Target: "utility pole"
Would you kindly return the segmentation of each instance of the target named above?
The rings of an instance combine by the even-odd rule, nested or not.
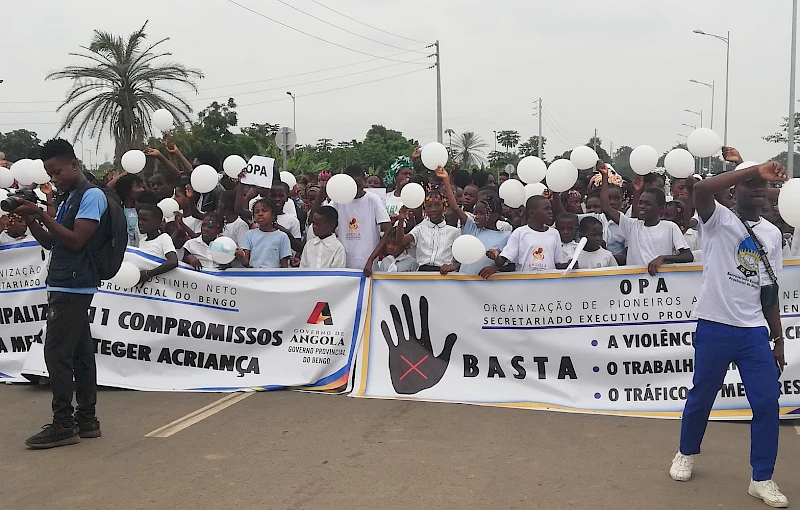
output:
[[[790,86],[788,132],[787,169],[789,177],[794,177],[794,147],[795,125],[795,87],[796,65],[797,17],[797,0],[793,0],[792,27],[792,40],[790,74]]]
[[[595,127],[594,133],[593,144],[595,152],[597,152],[597,130]]]
[[[543,143],[542,138],[542,99],[543,98],[539,97],[538,104],[538,121],[539,135],[537,147],[537,154],[540,159],[542,159],[542,147]]]
[[[443,128],[442,105],[441,73],[440,58],[440,44],[438,38],[435,43],[436,70],[437,72],[437,141],[441,144],[443,141]]]

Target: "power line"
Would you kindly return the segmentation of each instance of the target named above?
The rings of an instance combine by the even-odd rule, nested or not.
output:
[[[413,63],[411,62],[398,60],[387,57],[383,57],[344,46],[303,31],[258,12],[233,0],[227,0],[227,1],[263,18],[267,19],[275,23],[307,36],[343,49],[364,55],[376,58],[398,62],[407,63]]]
[[[578,140],[580,138],[573,135],[568,131],[556,120],[554,115],[552,113],[547,107],[543,106],[543,110],[545,110],[545,114],[549,115],[554,123],[560,128],[562,132],[568,136],[570,138]]]
[[[401,47],[382,42],[378,40],[358,34],[349,30],[329,22],[323,19],[306,12],[282,0],[276,0],[280,3],[286,6],[307,16],[333,27],[348,33],[376,43],[397,49],[406,49]],[[409,51],[417,51],[415,50],[406,50]]]
[[[384,59],[382,57],[372,59],[363,61],[329,68],[313,71],[261,80],[211,87],[201,88],[202,91],[213,90],[238,86],[275,81],[277,80],[302,76],[324,72],[368,63]],[[394,54],[388,57],[392,57],[407,53],[415,49]],[[420,62],[413,62],[416,64],[423,64]]]
[[[569,145],[578,144],[580,146],[581,142],[576,142],[577,138],[570,135],[562,128],[557,123],[550,113],[549,113],[543,109],[543,118],[548,124],[551,129],[557,136],[562,135],[558,137],[565,143]],[[565,141],[564,137],[573,141],[570,142]]]
[[[519,107],[521,105],[526,105],[527,103],[519,103],[515,105],[510,106],[497,109],[497,108],[475,111],[469,114],[459,115],[460,116],[447,117],[444,122],[450,124],[456,119],[462,119],[466,117],[470,117],[478,114],[490,112],[499,112]],[[427,122],[421,122],[415,124],[402,126],[398,129],[405,129],[427,124]],[[484,117],[482,114],[480,117]]]
[[[228,97],[232,96],[236,96],[236,97],[253,94],[302,86],[337,79],[344,78],[357,75],[401,65],[400,63],[396,63],[385,66],[366,70],[343,75],[325,78],[312,81],[281,86],[272,88],[246,92],[234,93],[227,95]],[[212,97],[192,99],[189,102],[195,102],[212,100],[225,96],[216,96]]]
[[[315,0],[310,0],[314,3],[337,14],[350,20],[373,29],[392,36],[404,39],[411,41],[420,43],[427,44],[426,42],[410,38],[389,32],[360,21],[353,18],[336,10],[325,5]]]
[[[329,92],[341,90],[358,86],[377,82],[399,77],[432,69],[436,66],[431,66],[424,69],[419,69],[412,71],[369,81],[353,84],[346,86],[305,94],[301,96],[297,94],[297,97],[307,97]],[[241,107],[257,105],[281,101],[289,100],[288,96],[287,98],[282,98],[252,103],[237,105],[237,107]]]

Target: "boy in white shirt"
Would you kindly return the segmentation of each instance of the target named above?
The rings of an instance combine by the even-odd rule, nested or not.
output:
[[[563,212],[556,217],[555,227],[560,236],[561,242],[561,246],[565,259],[571,261],[577,247],[578,243],[575,239],[578,226],[578,216],[570,212]]]
[[[235,202],[236,192],[233,190],[227,190],[221,194],[218,204],[218,212],[223,215],[225,222],[223,229],[222,235],[231,239],[235,242],[237,247],[243,246],[245,234],[250,230],[249,224],[240,217],[235,211]]]
[[[332,203],[338,214],[338,240],[344,245],[347,257],[347,268],[371,271],[371,256],[376,256],[381,234],[389,229],[389,216],[381,199],[376,195],[364,191],[364,181],[365,175],[363,169],[355,164],[346,168],[344,173],[355,179],[357,187],[356,197],[350,202],[345,204]],[[326,180],[324,185],[318,194],[312,207],[312,213],[316,213],[328,197],[325,191]],[[366,266],[369,259],[369,267]]]
[[[579,227],[581,237],[585,237],[587,241],[577,260],[577,265],[582,269],[592,269],[608,267],[617,267],[618,264],[613,254],[602,247],[604,227],[601,221],[591,216],[587,216],[581,220]]]
[[[557,230],[548,227],[553,221],[553,212],[552,205],[549,199],[540,195],[536,195],[529,198],[526,204],[526,210],[528,217],[528,224],[517,229],[512,233],[502,253],[498,254],[491,249],[487,255],[495,260],[495,264],[484,268],[479,273],[481,277],[487,279],[507,263],[515,263],[517,272],[534,273],[556,269],[566,269],[570,260],[565,257],[561,245],[561,239]]]
[[[630,218],[611,207],[608,194],[608,168],[603,165],[599,170],[602,175],[601,198],[603,209],[608,218],[618,224],[622,233],[628,241],[627,265],[646,265],[650,275],[654,276],[663,263],[688,263],[693,261],[693,255],[678,226],[674,223],[660,220],[661,213],[666,203],[665,195],[661,189],[649,189],[641,193],[637,202],[634,196],[633,213],[643,219]]]
[[[439,190],[428,192],[424,204],[424,211],[427,217],[419,224],[414,227],[409,234],[405,234],[403,226],[410,212],[405,206],[400,209],[397,233],[397,244],[401,247],[406,247],[413,244],[416,249],[416,259],[419,265],[419,271],[444,272],[455,269],[450,267],[453,263],[452,245],[461,234],[460,229],[447,224],[444,217],[445,200]]]
[[[157,205],[143,204],[138,208],[138,227],[142,235],[137,248],[142,252],[165,261],[154,269],[140,271],[140,278],[139,285],[142,285],[153,277],[163,274],[178,267],[177,253],[170,234],[160,232],[160,226],[163,220],[163,212]]]
[[[315,236],[308,240],[303,250],[299,267],[319,269],[326,268],[346,268],[346,255],[344,246],[336,237],[335,230],[338,224],[338,212],[332,207],[323,205],[313,217],[313,225]]]

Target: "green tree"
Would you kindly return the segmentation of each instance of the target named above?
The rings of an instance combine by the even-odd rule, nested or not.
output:
[[[330,152],[330,151],[332,147],[332,139],[324,138],[323,139],[319,139],[316,147],[317,147],[318,151],[321,152],[325,153]]]
[[[449,144],[448,142],[448,146],[452,151],[452,137],[455,133],[454,129],[448,128],[447,130],[446,128],[444,132],[447,136],[448,134],[448,138]]]
[[[593,136],[585,145],[593,148],[597,154],[600,160],[606,163],[612,164],[612,159],[602,146],[602,140],[598,137]]]
[[[520,157],[517,153],[511,152],[491,151],[488,156],[488,161],[492,169],[502,170],[506,165],[511,164],[516,166],[520,159]]]
[[[5,160],[13,162],[25,158],[29,150],[39,145],[41,141],[38,137],[37,133],[23,129],[17,129],[4,134],[0,132],[0,151],[5,153]]]
[[[620,146],[614,153],[611,163],[616,172],[623,176],[625,178],[630,180],[635,179],[636,175],[630,165],[630,155],[634,148],[627,146]]]
[[[363,142],[358,145],[358,158],[356,162],[366,169],[372,167],[378,175],[388,170],[397,156],[410,156],[414,148],[410,142],[398,131],[390,130],[381,125],[373,125],[367,134]]]
[[[519,145],[519,150],[518,150],[520,157],[533,156],[538,156],[538,149],[539,137],[540,136],[536,135],[531,137],[526,141],[520,144]],[[542,139],[542,145],[541,158],[544,159],[545,157],[545,149],[547,141],[547,138],[543,136]]]
[[[456,163],[460,164],[463,169],[478,167],[487,161],[482,150],[489,146],[481,137],[472,132],[464,132],[457,137],[454,143],[453,150],[453,157]]]
[[[69,53],[87,60],[86,65],[72,65],[48,74],[46,79],[71,79],[74,83],[66,98],[56,111],[69,107],[58,133],[77,125],[73,141],[88,133],[90,137],[100,139],[102,134],[108,133],[115,141],[115,159],[119,158],[127,150],[142,147],[146,139],[153,133],[150,123],[150,116],[154,110],[164,108],[171,112],[179,124],[188,121],[192,109],[188,102],[168,87],[175,84],[187,86],[196,91],[195,79],[204,77],[201,72],[173,62],[157,63],[158,59],[172,55],[155,49],[169,39],[165,38],[145,47],[147,21],[141,28],[131,34],[126,40],[108,32],[96,30],[88,47],[81,47],[87,53]]]
[[[770,135],[763,137],[764,140],[772,143],[781,144],[788,144],[788,137],[789,117],[783,117],[780,131]],[[795,143],[796,145],[800,144],[800,112],[795,113],[794,125],[795,133]]]
[[[497,133],[497,140],[501,146],[505,147],[507,152],[512,148],[516,147],[520,140],[520,136],[518,132],[513,130],[504,130]]]

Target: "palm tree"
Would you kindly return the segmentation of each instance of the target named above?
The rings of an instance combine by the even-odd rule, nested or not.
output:
[[[488,144],[483,141],[481,137],[472,132],[465,132],[458,136],[455,141],[453,159],[464,168],[476,167],[485,162],[486,160],[482,149],[487,148]]]
[[[127,150],[143,147],[148,137],[154,133],[149,120],[153,111],[163,108],[169,110],[178,123],[188,122],[192,108],[179,94],[169,89],[164,85],[171,83],[187,85],[197,92],[194,80],[204,77],[201,72],[173,62],[157,63],[156,59],[171,56],[169,52],[154,52],[155,48],[169,39],[164,38],[144,48],[146,22],[141,28],[129,35],[127,41],[108,32],[96,30],[88,47],[81,47],[88,53],[69,53],[92,62],[85,65],[71,65],[47,75],[46,79],[71,79],[74,83],[66,98],[56,111],[70,107],[59,129],[60,133],[78,123],[73,142],[88,132],[90,137],[97,138],[107,130],[116,142],[115,157],[119,158]]]
[[[500,142],[501,146],[505,147],[507,152],[518,145],[520,139],[520,135],[517,131],[509,130],[505,130],[498,132],[497,137],[498,142]]]
[[[453,129],[449,128],[445,130],[444,133],[448,135],[449,139],[449,147],[452,152],[452,137],[455,133],[455,131]]]

